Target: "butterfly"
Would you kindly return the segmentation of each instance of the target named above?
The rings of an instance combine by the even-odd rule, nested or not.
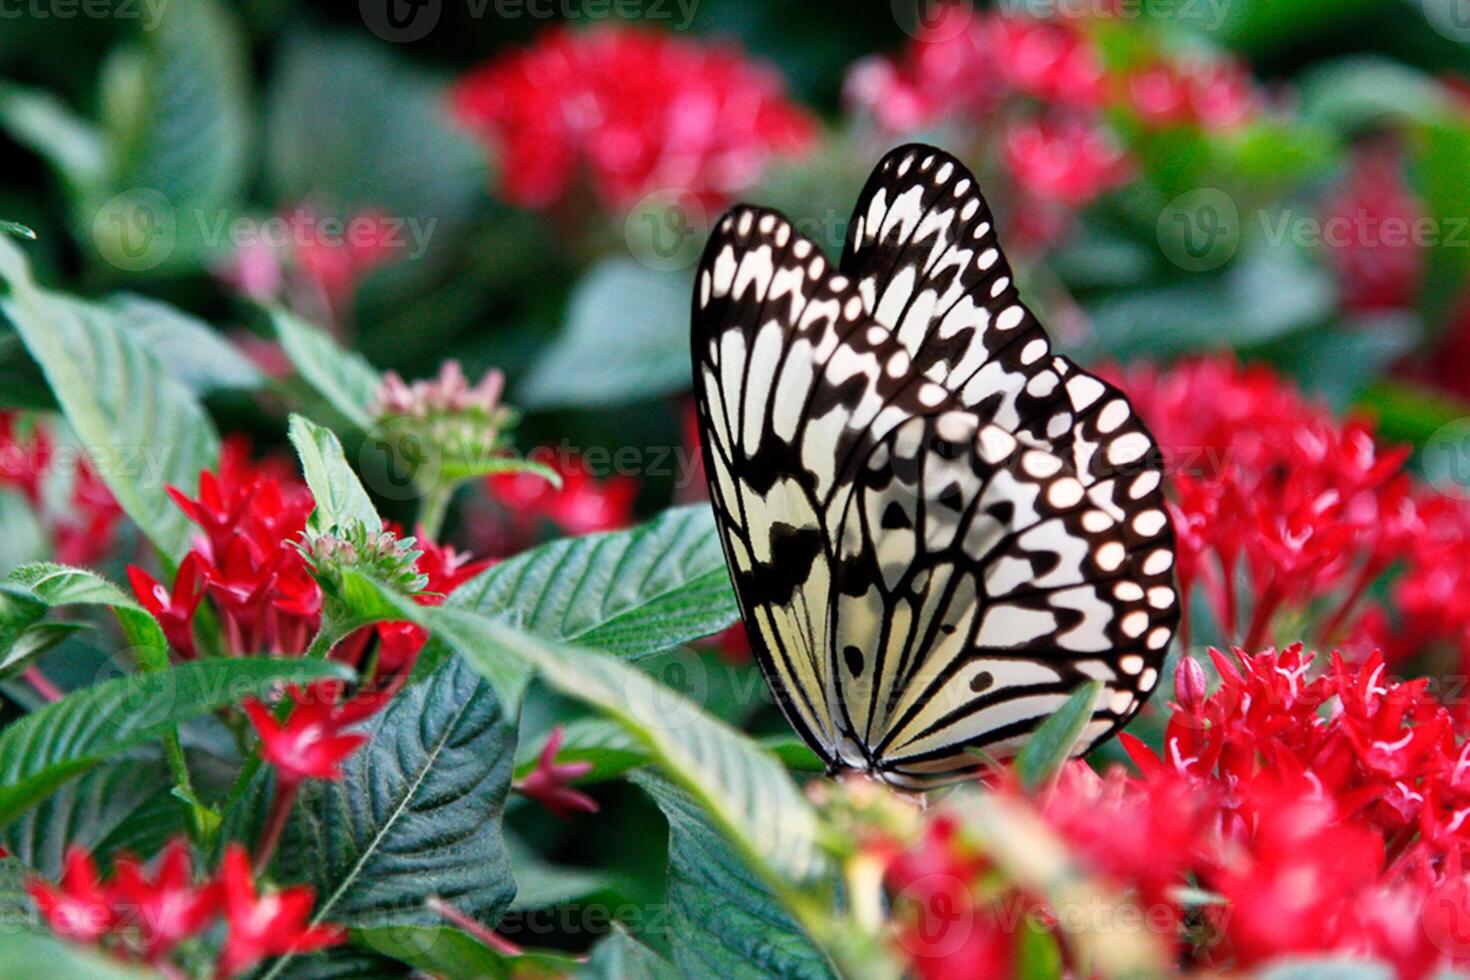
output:
[[[1159,448],[1122,392],[1058,354],[1019,294],[974,175],[941,149],[912,143],[890,151],[877,165],[857,202],[837,266],[777,211],[739,204],[716,221],[696,272],[691,331],[695,397],[712,508],[755,657],[790,724],[833,773],[856,769],[900,788],[920,790],[975,775],[990,757],[1013,755],[1038,725],[1092,678],[1103,684],[1079,744],[1090,747],[1121,728],[1153,691],[1179,616],[1173,532],[1165,509]]]

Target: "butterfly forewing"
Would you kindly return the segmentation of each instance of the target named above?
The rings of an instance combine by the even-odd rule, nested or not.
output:
[[[1103,679],[1106,688],[1086,735],[1095,741],[1122,725],[1152,689],[1178,614],[1172,582],[1172,536],[1163,506],[1157,447],[1119,392],[1052,352],[1043,328],[1020,302],[974,179],[957,160],[931,147],[908,146],[884,157],[860,199],[840,269],[774,211],[737,207],[718,222],[697,272],[693,309],[695,391],[713,504],[741,607],[759,662],[792,725],[831,766],[863,769],[905,786],[928,786],[976,770],[973,746],[1005,754],[1088,678]]]

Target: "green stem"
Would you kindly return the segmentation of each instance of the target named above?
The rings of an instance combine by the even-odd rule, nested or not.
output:
[[[420,533],[429,541],[437,541],[442,531],[446,516],[457,485],[452,481],[440,478],[426,487],[423,492],[418,519]]]

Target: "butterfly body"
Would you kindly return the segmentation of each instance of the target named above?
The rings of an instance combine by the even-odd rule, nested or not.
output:
[[[970,749],[1005,755],[1088,679],[1105,685],[1084,739],[1095,743],[1123,725],[1152,690],[1178,617],[1172,535],[1164,509],[1157,447],[1120,393],[1053,352],[1045,331],[1020,301],[975,179],[957,160],[932,147],[909,145],[881,160],[859,200],[839,266],[776,211],[740,205],[717,221],[695,279],[692,337],[696,399],[712,502],[741,609],[759,664],[792,725],[833,770],[856,769],[901,787],[919,789],[971,774],[982,765]]]

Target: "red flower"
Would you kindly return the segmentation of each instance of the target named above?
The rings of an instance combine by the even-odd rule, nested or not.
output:
[[[560,750],[564,736],[564,728],[558,725],[551,733],[538,757],[536,768],[513,785],[516,791],[537,802],[558,817],[566,819],[575,811],[594,813],[600,810],[597,802],[585,794],[571,787],[570,782],[587,774],[594,767],[591,762],[556,763],[556,756]]]
[[[1107,94],[1106,79],[1100,59],[1091,40],[1069,22],[999,14],[989,21],[989,40],[994,59],[1002,78],[1019,91],[1049,103],[1082,107],[1100,107]]]
[[[1398,476],[1408,450],[1379,446],[1367,422],[1334,420],[1323,407],[1309,403],[1273,372],[1259,367],[1244,368],[1225,358],[1203,358],[1184,362],[1164,372],[1138,366],[1118,379],[1154,432],[1173,474],[1175,494],[1170,506],[1178,541],[1180,583],[1185,597],[1198,585],[1208,589],[1222,634],[1234,639],[1242,617],[1236,581],[1241,558],[1248,558],[1254,587],[1245,646],[1256,647],[1269,641],[1272,621],[1283,608],[1298,608],[1331,596],[1336,608],[1321,618],[1323,639],[1332,640],[1350,622],[1360,598],[1419,535],[1422,518],[1405,480]]]
[[[28,879],[25,887],[50,929],[60,936],[84,943],[95,942],[108,933],[118,922],[113,893],[102,885],[96,864],[90,854],[80,847],[72,846],[67,850],[63,873],[56,887],[38,878]]]
[[[308,887],[295,887],[262,894],[257,892],[249,859],[243,848],[233,844],[226,850],[221,875],[224,909],[228,925],[227,939],[217,967],[223,976],[235,977],[265,958],[290,953],[305,953],[338,944],[345,939],[345,931],[336,926],[308,923],[314,901],[314,891]]]
[[[877,56],[864,59],[851,68],[844,85],[847,100],[870,114],[881,126],[894,133],[909,133],[951,115],[978,117],[993,109],[1002,91],[984,23],[967,4],[949,3],[925,20],[916,39],[898,60]]]
[[[1009,126],[1005,134],[1004,160],[1018,188],[1040,200],[1077,208],[1089,203],[1099,195],[1121,184],[1131,172],[1126,156],[1111,133],[1076,116],[1069,115],[1019,121]]]
[[[1134,111],[1145,124],[1152,127],[1192,125],[1211,130],[1228,130],[1242,125],[1254,115],[1258,102],[1249,74],[1240,65],[1230,62],[1170,62],[1164,61],[1133,73],[1126,82],[1129,101]]]
[[[602,480],[596,479],[582,461],[550,450],[532,452],[530,458],[539,460],[546,456],[563,481],[560,490],[542,477],[532,473],[495,474],[486,479],[488,492],[523,524],[529,520],[546,519],[570,534],[584,534],[612,530],[627,526],[631,522],[633,505],[639,488],[635,479],[617,474]]]
[[[346,731],[380,709],[394,694],[405,678],[401,674],[387,683],[363,690],[344,701],[342,683],[334,681],[319,681],[305,688],[293,684],[288,692],[295,704],[284,723],[277,722],[271,709],[253,698],[243,703],[242,708],[250,718],[261,740],[260,756],[275,767],[279,781],[286,786],[294,785],[305,779],[339,780],[343,778],[341,764],[368,740],[366,735]]]
[[[128,566],[127,572],[131,586],[140,603],[158,620],[171,646],[185,659],[193,659],[196,655],[192,624],[193,618],[204,595],[205,585],[204,559],[192,551],[179,566],[172,592],[143,570],[135,566]]]
[[[1414,303],[1422,278],[1426,252],[1417,224],[1424,216],[1424,208],[1405,182],[1401,157],[1393,148],[1378,146],[1357,153],[1341,183],[1323,204],[1322,238],[1327,258],[1336,272],[1344,307],[1355,312],[1409,307]]]
[[[200,933],[207,928],[217,911],[220,897],[217,887],[210,884],[200,885],[195,883],[189,843],[183,838],[175,838],[166,845],[158,862],[157,869],[151,880],[137,860],[127,855],[116,859],[112,887],[121,905],[129,910],[124,922],[136,932],[135,942],[142,959],[151,963],[159,961],[184,940]]]
[[[772,157],[803,151],[812,141],[816,125],[807,112],[785,99],[783,83],[773,69],[751,60],[735,47],[710,45],[658,33],[615,26],[600,26],[584,31],[549,30],[528,48],[496,58],[460,81],[452,94],[452,110],[464,123],[484,135],[496,148],[504,196],[526,207],[546,207],[566,197],[579,168],[585,167],[604,206],[621,211],[652,190],[681,187],[715,206],[754,183]]]

